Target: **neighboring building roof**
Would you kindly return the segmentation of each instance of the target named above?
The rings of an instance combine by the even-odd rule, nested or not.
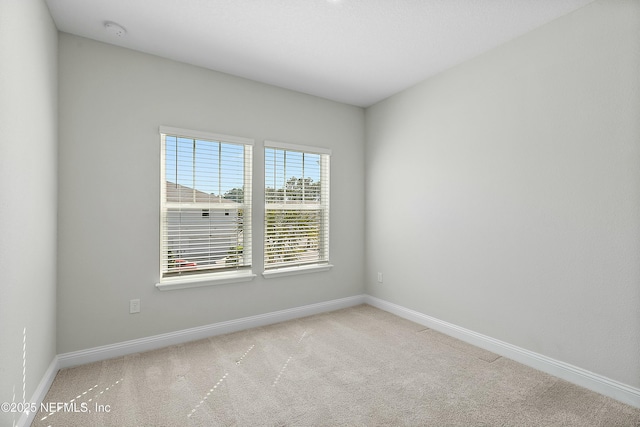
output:
[[[208,203],[212,204],[221,203],[238,203],[233,200],[226,199],[221,196],[210,194],[185,186],[170,181],[166,181],[166,198],[167,202],[186,203]]]

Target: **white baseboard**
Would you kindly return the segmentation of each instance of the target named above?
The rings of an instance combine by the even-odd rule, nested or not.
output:
[[[29,403],[34,403],[39,407],[52,384],[59,369],[58,364],[58,356],[54,356],[54,357],[48,368],[32,396],[31,400],[28,400]],[[16,427],[26,427],[30,426],[36,416],[36,412],[23,412],[16,425]]]
[[[364,299],[365,303],[389,312],[414,322],[456,338],[476,346],[490,351],[536,369],[635,407],[640,408],[640,389],[630,386],[586,370],[504,342],[415,311],[366,294]]]
[[[222,322],[204,326],[68,353],[55,356],[30,401],[40,405],[49,389],[59,369],[65,368],[151,350],[214,336],[285,321],[320,313],[332,311],[365,303],[472,344],[513,360],[633,406],[640,408],[640,389],[636,388],[574,366],[489,337],[401,306],[367,295],[360,295]],[[20,427],[29,426],[35,417],[36,413],[23,413],[17,424]]]
[[[227,321],[149,337],[62,354],[55,356],[29,402],[40,405],[54,380],[59,369],[71,367],[135,353],[142,352],[214,336],[281,322],[358,305],[364,303],[365,299],[364,295],[353,296],[279,311]],[[28,427],[33,421],[37,412],[26,413],[21,415],[15,427]]]
[[[58,365],[60,369],[151,350],[214,336],[281,322],[324,312],[332,311],[357,305],[364,304],[365,295],[360,295],[273,312],[227,321],[133,340],[57,355]]]

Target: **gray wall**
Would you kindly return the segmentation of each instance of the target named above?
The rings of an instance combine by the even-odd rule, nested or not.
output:
[[[546,355],[636,387],[640,386],[640,68],[640,1],[598,1],[380,103],[366,110],[366,287],[367,293],[503,341]],[[384,284],[376,284],[377,271],[384,273]]]
[[[66,34],[59,34],[60,109],[58,331],[58,353],[62,353],[354,295],[362,293],[364,258],[364,110]],[[159,275],[159,235],[160,125],[170,126],[254,138],[254,272],[262,273],[263,197],[263,143],[264,139],[332,148],[331,229],[331,259],[335,267],[328,272],[265,280],[260,275],[251,282],[173,291],[159,291],[154,287]],[[141,314],[130,315],[127,309],[131,298],[141,298]]]
[[[57,118],[57,31],[43,0],[9,0],[0,2],[0,184],[2,188],[0,192],[0,402],[12,402],[15,390],[15,401],[23,401],[23,358],[26,363],[26,400],[30,399],[55,354],[56,208]],[[21,414],[0,413],[0,425],[11,425]],[[22,346],[26,328],[26,349]]]

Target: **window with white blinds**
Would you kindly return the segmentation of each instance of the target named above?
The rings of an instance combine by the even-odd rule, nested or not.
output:
[[[161,233],[161,282],[190,276],[251,269],[251,196],[252,158],[253,140],[244,138],[212,134],[175,128],[161,127]]]
[[[300,146],[269,141],[265,141],[265,214],[264,257],[265,271],[293,267],[317,265],[326,265],[329,261],[329,199],[330,151],[325,149]]]

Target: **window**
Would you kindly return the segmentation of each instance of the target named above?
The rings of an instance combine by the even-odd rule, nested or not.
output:
[[[265,214],[264,259],[265,273],[292,268],[320,266],[329,266],[329,198],[330,150],[300,146],[269,141],[265,141]]]
[[[198,132],[173,128],[161,127],[161,230],[160,234],[161,248],[161,283],[187,279],[193,280],[214,279],[224,272],[228,278],[230,273],[250,272],[251,262],[251,197],[252,155],[253,141],[249,139]]]

